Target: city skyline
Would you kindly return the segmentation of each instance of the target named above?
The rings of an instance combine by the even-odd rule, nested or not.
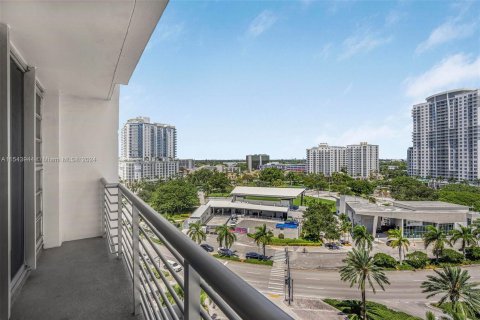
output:
[[[138,115],[148,115],[163,122],[175,124],[179,130],[179,158],[243,158],[244,154],[267,153],[274,158],[303,158],[305,147],[324,142],[340,146],[367,140],[382,147],[380,158],[406,158],[406,150],[411,144],[411,105],[424,102],[424,98],[441,91],[464,87],[477,88],[480,82],[478,43],[478,19],[474,14],[479,4],[472,2],[375,2],[375,7],[356,2],[308,2],[262,2],[240,3],[212,2],[172,2],[166,10],[148,45],[129,86],[122,88],[120,122]]]

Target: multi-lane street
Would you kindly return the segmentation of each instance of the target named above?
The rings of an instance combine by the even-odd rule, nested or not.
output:
[[[421,282],[425,280],[427,274],[434,274],[430,269],[423,271],[396,271],[386,272],[391,284],[387,287],[385,292],[380,290],[375,294],[369,290],[367,294],[367,299],[382,303],[392,308],[403,311],[412,315],[420,317],[424,317],[427,307],[428,300],[425,298],[425,294],[421,292],[420,286]],[[334,270],[292,270],[292,276],[294,280],[294,292],[295,296],[299,296],[323,298],[359,299],[359,292],[356,287],[350,288],[348,284],[341,281],[338,271]],[[270,281],[270,267],[230,262],[225,265],[239,275],[258,290],[265,294],[274,293],[269,287]],[[467,267],[470,273],[473,281],[480,281],[480,267]],[[430,299],[431,303],[436,299]]]

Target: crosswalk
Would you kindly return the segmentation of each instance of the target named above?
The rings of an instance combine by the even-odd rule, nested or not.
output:
[[[269,279],[268,288],[269,293],[274,294],[278,294],[282,295],[284,293],[285,271],[285,262],[286,256],[284,250],[279,250],[275,252],[273,259],[273,265],[271,270]]]

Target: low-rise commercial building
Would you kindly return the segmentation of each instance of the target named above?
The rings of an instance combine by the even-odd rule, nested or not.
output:
[[[338,212],[347,214],[354,225],[364,225],[373,236],[376,236],[377,230],[387,229],[391,227],[395,227],[399,228],[403,231],[403,235],[412,238],[421,238],[425,232],[428,225],[433,225],[447,232],[456,228],[467,225],[470,221],[476,218],[476,214],[469,212],[469,208],[466,206],[437,201],[394,201],[390,203],[379,204],[370,202],[360,197],[346,196],[341,196],[337,201],[337,206]]]
[[[201,206],[196,209],[189,219],[189,223],[198,222],[205,224],[216,215],[236,215],[249,216],[257,218],[262,218],[284,220],[289,216],[289,212],[294,209],[293,200],[301,196],[302,198],[305,191],[303,188],[272,188],[250,187],[236,187],[231,193],[231,197],[223,199],[210,199],[207,204]],[[226,218],[225,223],[229,220]]]

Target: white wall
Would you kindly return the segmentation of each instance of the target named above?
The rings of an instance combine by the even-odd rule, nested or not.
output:
[[[103,193],[101,193],[100,178],[104,177],[110,182],[118,182],[118,121],[119,91],[117,87],[111,100],[87,99],[70,96],[60,96],[59,136],[59,155],[61,159],[73,157],[96,157],[95,162],[61,162],[59,168],[59,189],[60,193],[59,206],[61,225],[62,241],[66,241],[99,236],[101,235],[101,223],[103,199]]]

